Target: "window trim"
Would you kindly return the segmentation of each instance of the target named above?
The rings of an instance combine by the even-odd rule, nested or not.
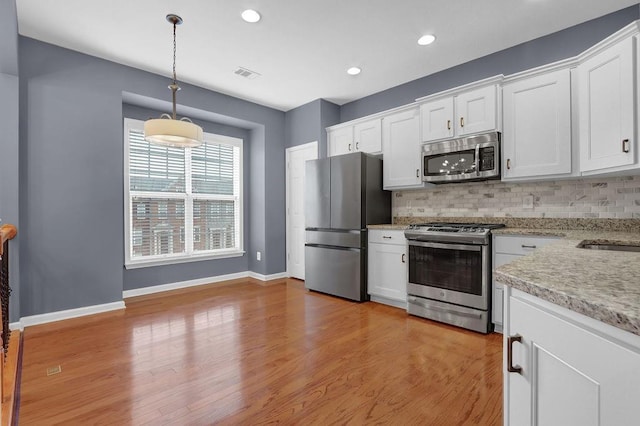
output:
[[[211,196],[211,194],[187,193],[187,187],[183,193],[163,192],[144,192],[133,191],[133,193],[143,197],[177,198],[185,200],[185,246],[190,240],[192,252],[166,254],[146,256],[140,259],[131,258],[132,244],[132,231],[133,215],[138,214],[132,210],[129,171],[130,166],[129,149],[129,130],[143,130],[144,121],[124,117],[123,134],[124,176],[124,236],[125,254],[124,265],[126,269],[132,269],[151,266],[165,265],[244,256],[244,177],[243,173],[244,161],[243,140],[239,138],[208,133],[204,133],[204,143],[219,143],[231,145],[239,148],[239,154],[240,158],[238,172],[240,181],[238,187],[236,228],[238,236],[238,248],[211,251],[193,250],[193,243],[186,228],[193,230],[193,221],[192,200],[197,199],[236,200],[236,196],[221,195]],[[185,172],[191,168],[191,154],[185,160]],[[191,179],[187,179],[189,190]],[[187,148],[189,155],[191,149]],[[187,203],[188,199],[192,203]]]

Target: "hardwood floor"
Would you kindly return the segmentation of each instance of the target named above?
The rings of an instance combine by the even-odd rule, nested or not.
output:
[[[401,310],[370,302],[359,304],[307,291],[299,280],[283,280],[278,284],[263,287],[250,279],[227,286],[207,286],[126,300],[127,310],[25,328],[20,415],[20,425],[43,424],[286,424],[497,425],[502,423],[502,344],[501,335],[482,335],[407,315]],[[47,368],[60,365],[62,372],[47,377]]]

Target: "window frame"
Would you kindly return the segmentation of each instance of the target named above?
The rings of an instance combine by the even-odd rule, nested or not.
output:
[[[131,191],[129,171],[130,166],[129,149],[129,132],[132,130],[143,131],[144,121],[130,118],[124,118],[123,132],[124,162],[124,221],[125,269],[131,269],[152,266],[173,264],[197,261],[244,256],[244,207],[243,190],[244,182],[243,169],[244,163],[243,140],[238,138],[208,133],[204,133],[204,142],[230,145],[239,148],[239,159],[238,170],[239,182],[237,195],[222,195],[199,193],[192,193],[191,188],[191,148],[185,148],[185,192],[169,192]],[[137,214],[132,205],[132,197],[176,199],[184,200],[184,212],[185,252],[145,256],[141,258],[132,258],[133,242],[133,232],[132,228],[133,216]],[[233,200],[238,209],[235,220],[235,227],[238,237],[238,247],[229,249],[224,248],[215,250],[194,250],[193,232],[194,228],[193,201],[197,199],[208,200]],[[148,202],[145,208],[147,214],[149,209]]]

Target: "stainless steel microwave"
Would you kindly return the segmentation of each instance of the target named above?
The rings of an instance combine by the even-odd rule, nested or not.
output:
[[[500,132],[492,132],[484,134],[441,142],[425,144],[422,151],[422,168],[423,172],[422,181],[436,183],[449,183],[463,181],[474,181],[500,178]]]

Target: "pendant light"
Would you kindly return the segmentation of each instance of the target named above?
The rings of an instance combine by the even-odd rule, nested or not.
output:
[[[189,147],[197,147],[203,143],[203,129],[199,126],[195,124],[188,118],[184,117],[180,119],[176,119],[176,93],[180,88],[177,83],[176,72],[176,26],[182,24],[182,18],[174,14],[169,14],[165,17],[169,23],[173,24],[173,78],[172,83],[168,86],[172,93],[172,104],[173,106],[172,115],[166,114],[162,114],[160,118],[147,120],[144,124],[144,132],[145,138],[148,142],[160,145],[167,146],[184,148]]]

